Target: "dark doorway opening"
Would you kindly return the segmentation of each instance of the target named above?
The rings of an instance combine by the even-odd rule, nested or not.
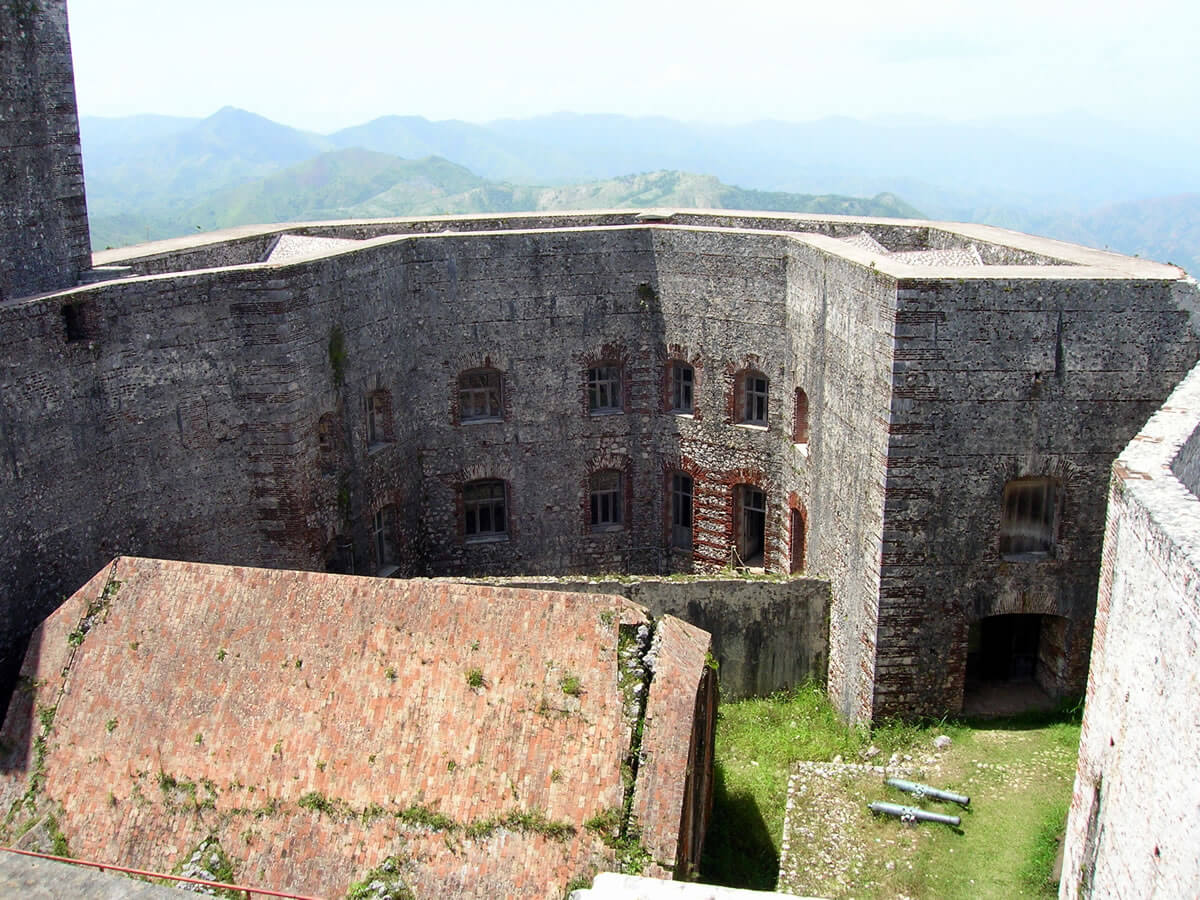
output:
[[[765,527],[766,521],[765,498],[764,492],[750,485],[739,485],[736,492],[737,508],[737,553],[743,566],[755,568],[764,566]]]
[[[969,625],[964,713],[983,715],[1009,715],[1036,709],[1051,708],[1062,693],[1062,675],[1065,667],[1063,641],[1066,621],[1063,617],[1026,614],[1008,614],[984,618]]]
[[[1035,672],[1040,633],[1040,615],[1000,615],[986,618],[972,624],[968,639],[968,681],[1007,681],[1032,680]]]

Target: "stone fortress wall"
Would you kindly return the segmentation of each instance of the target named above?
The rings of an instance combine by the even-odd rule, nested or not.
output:
[[[1120,456],[1113,467],[1097,609],[1097,623],[1088,682],[1078,767],[1064,851],[1061,897],[1196,896],[1200,889],[1200,820],[1194,784],[1200,749],[1200,676],[1196,664],[1200,643],[1200,366],[1189,375]]]
[[[96,255],[97,272],[114,280],[0,305],[0,439],[4,452],[0,574],[10,647],[91,572],[118,553],[285,567],[438,575],[716,571],[736,561],[745,499],[762,492],[762,566],[769,572],[803,568],[832,582],[829,684],[838,706],[852,718],[957,711],[963,698],[969,622],[1001,611],[1052,614],[1040,678],[1053,694],[1082,690],[1104,505],[1103,470],[1199,354],[1185,305],[1194,292],[1177,269],[982,227],[771,214],[613,212],[299,225],[257,229]],[[1005,482],[1048,472],[1065,485],[1054,554],[1015,563],[996,551]],[[487,421],[463,422],[459,376],[482,369],[501,379],[504,409]],[[472,487],[502,484],[504,533],[471,533]],[[590,497],[595,473],[618,473],[620,524],[593,528]],[[599,415],[588,408],[588,372],[601,365],[619,370],[619,403]],[[671,364],[691,365],[695,403],[689,415],[670,411]],[[692,479],[691,530],[682,538],[672,524],[675,474]],[[765,379],[766,423],[742,424],[747,375]]]
[[[65,0],[19,0],[0,4],[0,149],[0,246],[0,300],[75,284],[91,264],[91,255]]]

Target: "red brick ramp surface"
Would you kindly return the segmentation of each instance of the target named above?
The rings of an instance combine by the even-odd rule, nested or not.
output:
[[[237,882],[333,897],[388,859],[418,896],[559,896],[569,880],[614,867],[614,854],[585,822],[623,804],[622,765],[630,749],[631,731],[617,680],[618,625],[646,622],[645,613],[622,598],[208,565],[121,557],[68,599],[36,632],[4,728],[5,765],[0,784],[10,841],[26,822],[51,812],[73,855],[152,870],[179,871],[206,838],[215,836]]]

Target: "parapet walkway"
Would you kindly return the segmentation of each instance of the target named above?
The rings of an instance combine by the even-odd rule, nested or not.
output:
[[[0,851],[0,897],[19,897],[23,900],[59,900],[70,897],[93,898],[100,900],[179,900],[184,895],[180,889],[141,881],[119,874],[76,865],[14,854]]]

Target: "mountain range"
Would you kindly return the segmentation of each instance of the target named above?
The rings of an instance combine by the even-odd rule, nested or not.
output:
[[[1200,272],[1200,138],[1186,133],[1158,140],[1086,118],[970,124],[926,120],[862,121],[836,117],[807,123],[757,122],[739,126],[700,125],[661,118],[566,114],[480,124],[391,115],[326,135],[298,130],[228,106],[205,119],[145,115],[113,119],[82,117],[81,132],[94,246],[103,247],[245,223],[345,217],[642,206],[704,207],[927,217],[994,224],[1170,261]]]

